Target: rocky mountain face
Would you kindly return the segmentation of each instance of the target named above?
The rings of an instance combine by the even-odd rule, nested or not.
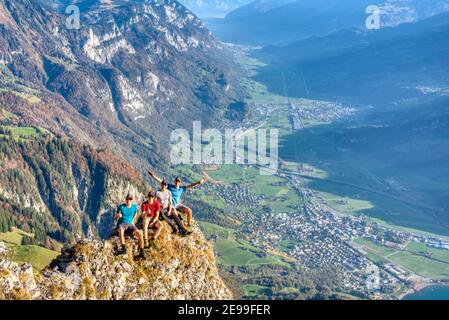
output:
[[[119,300],[124,299],[141,300],[191,299],[196,300],[214,299],[218,300],[231,299],[232,295],[219,276],[212,250],[196,226],[192,235],[186,238],[172,237],[166,225],[156,246],[150,249],[148,261],[135,261],[132,252],[138,248],[136,242],[128,243],[128,256],[115,256],[114,251],[117,244],[116,239],[106,241],[86,240],[80,242],[54,260],[48,268],[37,274],[29,264],[20,265],[8,260],[8,253],[0,242],[0,299],[70,300],[81,299]]]
[[[168,150],[162,146],[167,143],[171,128],[190,128],[193,120],[200,120],[207,124],[211,124],[220,119],[228,104],[242,96],[242,91],[235,85],[236,71],[229,61],[226,50],[216,41],[198,18],[179,3],[172,0],[56,1],[51,8],[46,1],[20,0],[0,0],[0,105],[8,111],[18,115],[22,122],[45,128],[54,133],[75,138],[88,144],[117,150],[124,158],[140,165],[150,162],[154,165],[167,158]],[[80,13],[79,28],[73,27],[70,14],[64,14],[68,4],[77,5]]]

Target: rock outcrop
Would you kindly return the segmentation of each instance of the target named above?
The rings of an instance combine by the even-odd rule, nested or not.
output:
[[[6,255],[8,251],[6,245],[2,242],[0,242],[0,257]]]
[[[116,256],[117,237],[105,241],[95,240],[83,240],[56,258],[47,269],[39,273],[35,272],[30,264],[19,264],[0,257],[0,299],[28,299],[53,300],[98,299],[102,300],[119,299],[145,300],[188,299],[200,300],[209,299],[231,299],[232,295],[218,274],[215,259],[210,245],[204,238],[199,228],[195,226],[193,234],[184,238],[172,235],[166,224],[164,229],[155,246],[150,248],[147,252],[149,256],[147,260],[140,261],[136,260],[137,242],[127,239],[128,254],[124,256]]]

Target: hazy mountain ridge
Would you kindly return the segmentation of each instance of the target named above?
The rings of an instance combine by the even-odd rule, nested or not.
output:
[[[399,0],[377,1],[362,0],[352,1],[337,0],[317,1],[298,0],[284,4],[282,1],[275,1],[272,10],[260,10],[257,1],[231,12],[225,19],[217,19],[208,21],[208,25],[218,37],[226,42],[257,45],[284,44],[291,42],[303,40],[315,36],[323,36],[336,31],[347,28],[355,28],[366,29],[366,20],[368,16],[366,10],[368,6],[377,5],[381,10],[381,26],[386,27],[396,26],[408,22],[415,22],[449,10],[449,1],[445,0],[432,1],[428,0]],[[246,29],[248,32],[239,32]]]
[[[252,1],[250,0],[181,0],[180,2],[184,4],[188,8],[195,13],[201,17],[218,17],[223,16],[235,9]]]
[[[449,32],[449,12],[441,14],[414,24],[404,24],[395,28],[388,28],[370,32],[361,32],[357,30],[345,30],[322,37],[316,37],[282,47],[266,47],[255,54],[260,58],[268,62],[271,66],[261,69],[257,78],[279,92],[283,92],[282,81],[282,73],[287,81],[288,92],[292,95],[314,97],[334,97],[364,104],[379,104],[398,101],[407,96],[423,97],[420,87],[434,87],[449,86],[447,79],[448,66],[446,56],[441,53],[449,52],[447,39]],[[378,89],[383,91],[382,97],[377,96]],[[304,82],[294,81],[299,78]]]

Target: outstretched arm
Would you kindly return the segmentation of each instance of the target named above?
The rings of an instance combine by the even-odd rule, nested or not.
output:
[[[206,182],[206,178],[203,177],[202,179],[197,182],[191,184],[186,186],[186,189],[190,189],[202,184]]]
[[[160,183],[164,180],[156,176],[154,172],[150,171],[148,171],[148,173],[150,176],[151,177],[157,181],[158,182]]]

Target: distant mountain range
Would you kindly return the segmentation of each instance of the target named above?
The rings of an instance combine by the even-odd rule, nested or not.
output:
[[[187,8],[202,18],[205,17],[224,17],[228,13],[252,1],[253,0],[180,0]]]
[[[367,6],[376,5],[381,9],[381,27],[387,27],[396,26],[402,23],[418,21],[439,13],[449,11],[449,0],[354,0],[350,1],[342,0],[298,0],[294,1],[282,0],[267,1],[259,0],[237,9],[229,14],[223,19],[210,19],[206,21],[208,26],[222,41],[243,44],[261,45],[284,44],[305,39],[315,36],[322,36],[346,28],[356,28],[365,29],[367,16],[366,12]]]
[[[274,91],[284,93],[284,80],[289,94],[304,97],[349,99],[353,102],[377,105],[423,95],[419,88],[449,88],[449,12],[441,14],[417,23],[403,24],[395,28],[388,28],[367,32],[356,29],[348,29],[321,37],[315,37],[283,46],[270,46],[258,51],[255,55],[267,63],[267,67],[260,69],[257,79],[266,84]]]

